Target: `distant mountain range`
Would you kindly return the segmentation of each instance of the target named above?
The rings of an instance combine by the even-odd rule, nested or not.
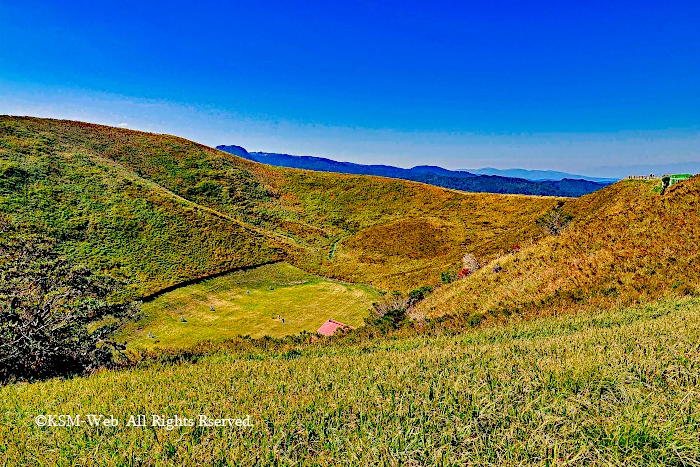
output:
[[[609,185],[612,181],[594,181],[582,179],[564,178],[557,180],[530,180],[523,178],[495,175],[476,174],[469,171],[454,171],[435,166],[418,166],[408,169],[384,165],[366,165],[347,162],[340,162],[325,158],[261,152],[248,152],[244,147],[233,145],[219,145],[217,149],[257,162],[277,166],[327,172],[380,176],[415,181],[442,187],[470,192],[577,197],[594,192],[603,187]]]
[[[563,172],[546,170],[532,170],[515,168],[511,169],[499,169],[489,167],[477,169],[459,169],[473,174],[488,175],[496,175],[506,177],[510,177],[521,178],[533,181],[554,180],[572,179],[585,180],[604,183],[606,184],[613,183],[619,180],[618,178],[610,178],[594,177]]]

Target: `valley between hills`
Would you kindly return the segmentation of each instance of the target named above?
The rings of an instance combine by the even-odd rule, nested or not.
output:
[[[213,465],[430,465],[535,464],[553,456],[563,465],[700,465],[700,417],[695,407],[700,379],[700,178],[696,176],[666,188],[660,180],[623,180],[579,198],[472,193],[386,177],[311,171],[265,165],[180,138],[72,121],[2,116],[0,120],[0,219],[4,238],[43,238],[62,258],[123,283],[108,299],[117,303],[142,300],[140,317],[119,330],[129,360],[117,368],[43,381],[16,382],[0,387],[0,458],[24,465],[195,465],[194,459]],[[76,413],[84,408],[125,418],[134,413],[251,415],[251,430],[136,430],[124,428],[54,430],[33,424],[35,413]],[[358,329],[320,338],[314,331],[329,317],[341,320]]]

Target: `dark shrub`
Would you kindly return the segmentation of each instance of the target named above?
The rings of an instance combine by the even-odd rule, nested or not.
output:
[[[408,295],[409,299],[409,305],[411,306],[417,303],[425,298],[429,294],[432,292],[432,287],[428,286],[423,286],[419,288],[410,291]]]
[[[454,281],[457,277],[457,273],[453,271],[443,271],[445,272],[441,272],[440,276],[442,284],[448,284]]]
[[[481,323],[485,318],[486,317],[482,314],[474,314],[469,316],[467,319],[467,324],[472,327],[476,327],[480,325]]]
[[[0,242],[0,384],[14,380],[37,379],[81,373],[93,369],[110,365],[115,352],[124,348],[109,338],[124,320],[135,316],[137,308],[135,304],[114,304],[107,299],[120,286],[114,279],[96,275],[86,268],[74,265],[57,255],[48,241],[9,235],[7,226],[0,224],[3,236]]]
[[[661,194],[663,195],[668,187],[669,187],[671,178],[669,177],[671,176],[663,176],[662,179],[662,190]]]

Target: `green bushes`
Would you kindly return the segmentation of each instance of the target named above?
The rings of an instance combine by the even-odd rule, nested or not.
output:
[[[386,294],[377,302],[373,303],[374,314],[374,318],[380,320],[389,315],[391,321],[397,323],[402,320],[399,317],[403,316],[410,305],[410,298],[396,291],[390,294]]]
[[[428,286],[423,286],[413,290],[409,292],[408,296],[412,305],[424,299],[427,295],[431,293],[434,287]]]
[[[15,380],[30,380],[81,373],[91,369],[111,365],[115,351],[123,350],[124,346],[112,340],[111,335],[123,322],[136,316],[137,308],[133,303],[119,304],[111,303],[107,298],[120,286],[114,279],[93,274],[89,269],[72,264],[59,256],[53,251],[51,243],[40,239],[29,239],[9,234],[6,224],[0,224],[4,236],[0,244],[0,340],[0,384]]]
[[[457,278],[457,273],[454,271],[447,270],[449,271],[444,271],[440,273],[440,279],[442,284],[448,284],[456,280]]]
[[[221,185],[213,181],[209,180],[205,180],[198,183],[193,187],[188,188],[186,191],[186,195],[197,197],[197,196],[210,197],[219,197],[222,193],[222,189]]]
[[[18,189],[22,185],[27,181],[28,174],[18,163],[9,161],[0,160],[0,194],[5,194]]]

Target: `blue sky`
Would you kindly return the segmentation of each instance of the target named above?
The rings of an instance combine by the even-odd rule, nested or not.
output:
[[[29,0],[1,0],[0,5],[0,113],[71,118],[150,131],[172,133],[210,145],[239,143],[248,149],[314,155],[365,163],[387,163],[397,165],[438,164],[451,168],[490,166],[566,170],[600,175],[598,167],[700,161],[700,2],[408,2],[176,2],[45,2]]]

